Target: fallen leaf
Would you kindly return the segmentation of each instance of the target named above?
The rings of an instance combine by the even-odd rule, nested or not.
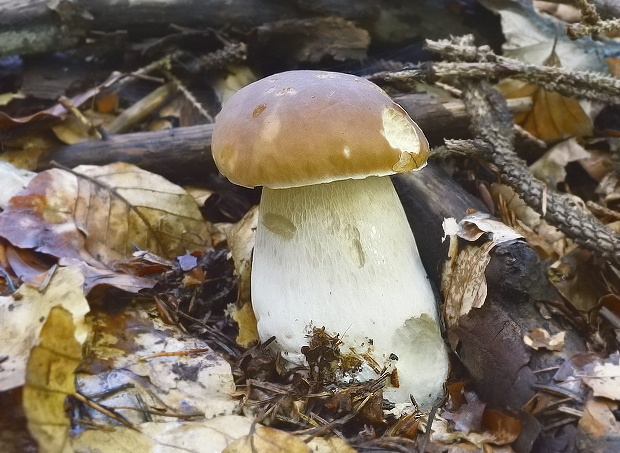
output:
[[[47,109],[25,117],[14,118],[0,111],[0,129],[7,129],[20,126],[27,124],[64,118],[67,113],[66,108],[60,103],[58,103]],[[113,73],[107,80],[100,85],[75,96],[70,99],[70,104],[74,106],[79,107],[98,93],[113,84],[124,75],[120,73]]]
[[[252,254],[254,247],[255,235],[258,222],[258,206],[255,206],[247,212],[245,216],[238,222],[233,227],[228,234],[227,238],[235,268],[235,274],[239,279],[239,290],[238,305],[241,306],[246,303],[250,302],[250,280],[251,274]]]
[[[506,40],[503,45],[504,55],[532,64],[543,64],[550,54],[554,50],[566,69],[598,72],[604,74],[608,74],[608,67],[604,57],[613,50],[620,48],[620,44],[608,40],[603,43],[585,39],[571,41],[564,33],[565,24],[557,19],[537,13],[529,2],[497,0],[479,0],[483,5],[499,14],[501,18],[502,30]]]
[[[445,297],[444,312],[448,325],[456,325],[459,318],[467,314],[472,308],[480,308],[484,303],[487,293],[487,288],[485,274],[486,268],[491,259],[490,252],[497,244],[522,238],[520,234],[500,221],[494,219],[486,213],[474,213],[463,218],[458,224],[457,236],[468,241],[476,241],[486,234],[490,240],[479,247],[467,246],[461,249],[454,259],[455,247],[451,247],[451,259],[447,261],[442,274],[442,291]],[[450,232],[455,228],[449,226],[453,223],[444,220],[444,231]]]
[[[117,163],[101,167],[89,166],[76,167],[75,173],[57,169],[42,172],[33,179],[25,190],[12,198],[7,209],[0,214],[0,235],[17,247],[29,248],[58,257],[79,259],[95,267],[107,268],[116,261],[131,256],[136,246],[169,258],[210,245],[210,226],[203,219],[193,198],[182,189],[159,176],[125,163]]]
[[[483,414],[482,419],[482,427],[493,434],[495,438],[494,444],[505,445],[510,444],[516,440],[521,433],[521,423],[519,419],[507,415],[495,410],[490,409],[486,409]]]
[[[68,453],[73,452],[68,439],[68,434],[71,424],[67,416],[65,401],[68,396],[75,393],[74,380],[74,372],[82,358],[82,347],[75,337],[80,335],[74,323],[75,316],[61,306],[54,306],[41,331],[39,345],[33,348],[28,361],[26,383],[23,393],[23,406],[28,422],[28,429],[37,442],[41,453]]]
[[[8,205],[10,198],[25,188],[28,184],[36,175],[36,173],[20,169],[7,162],[0,161],[0,181],[2,181],[2,189],[0,192],[0,210],[5,209]]]
[[[484,235],[488,235],[489,239],[494,246],[506,242],[522,238],[524,237],[501,221],[492,218],[489,214],[483,213],[476,213],[465,216],[459,223],[459,229],[457,233],[458,236],[469,241],[475,241]]]
[[[590,116],[586,113],[578,100],[560,94],[525,82],[511,79],[506,79],[495,86],[506,99],[510,99],[526,97],[532,97],[533,104],[531,109],[527,112],[516,114],[514,118],[515,122],[532,135],[546,141],[555,141],[565,139],[569,137],[582,137],[592,135],[593,126]]]
[[[356,451],[342,439],[333,435],[332,437],[317,437],[310,440],[307,444],[310,449],[311,453],[355,453]]]
[[[556,188],[559,183],[564,182],[566,175],[566,167],[568,163],[590,158],[590,154],[582,146],[578,144],[575,137],[556,144],[530,166],[530,168],[535,177],[546,183],[549,187]]]
[[[450,412],[445,412],[441,415],[444,419],[453,420],[456,430],[466,434],[470,433],[472,431],[481,431],[482,418],[486,405],[475,392],[464,392],[466,403],[462,404],[457,410]]]
[[[618,410],[618,405],[612,402],[600,399],[594,399],[590,398],[586,403],[583,411],[583,415],[579,421],[578,428],[579,428],[578,445],[579,451],[586,452],[610,452],[619,451],[620,443],[620,423],[616,418],[614,412]]]
[[[86,345],[85,359],[76,376],[76,387],[86,398],[94,398],[98,403],[108,407],[120,407],[116,412],[137,427],[149,421],[162,422],[169,421],[171,416],[198,416],[208,418],[233,413],[238,403],[231,395],[236,388],[229,363],[213,351],[204,340],[180,331],[177,327],[165,324],[159,317],[154,316],[152,304],[146,302],[136,303],[115,311],[94,309],[90,319],[92,332]],[[94,409],[80,406],[80,418],[96,423],[101,426],[115,427],[118,423]],[[150,413],[143,412],[145,407],[159,409]]]
[[[479,247],[471,246],[465,246],[459,253],[456,259],[446,264],[451,268],[448,279],[445,268],[442,277],[442,289],[445,299],[444,312],[446,321],[450,327],[457,324],[459,319],[474,308],[480,308],[486,300],[487,290],[485,275],[486,268],[491,258],[489,253],[494,243],[488,242]]]
[[[11,296],[0,297],[0,323],[3,327],[0,331],[0,342],[3,346],[1,352],[9,357],[0,364],[0,392],[23,385],[26,381],[26,369],[31,349],[39,342],[39,338],[52,309],[57,306],[61,307],[70,314],[75,340],[78,344],[85,342],[88,330],[84,322],[84,316],[90,309],[82,291],[83,278],[78,268],[68,267],[58,269],[53,276],[46,288],[42,292],[28,285],[23,285]]]
[[[260,340],[259,337],[256,318],[252,307],[251,303],[247,303],[238,308],[233,305],[230,310],[229,314],[234,321],[237,322],[239,331],[236,340],[237,344],[246,348]]]
[[[580,376],[584,383],[592,389],[594,396],[606,398],[620,402],[620,368],[619,357],[616,353],[608,359],[602,362],[596,362],[589,364],[584,367],[584,374]]]
[[[541,215],[528,206],[519,195],[515,193],[511,187],[501,184],[491,184],[490,191],[496,204],[502,212],[502,219],[507,223],[520,232],[526,239],[528,243],[547,256],[558,257],[564,255],[567,245],[567,243],[565,235],[542,219]]]
[[[560,332],[552,336],[545,329],[539,328],[533,328],[524,337],[525,344],[536,350],[541,349],[545,349],[553,351],[562,351],[564,346],[565,332]]]
[[[150,422],[141,424],[139,431],[124,427],[117,427],[112,431],[89,429],[78,434],[71,442],[75,452],[128,453],[165,453],[179,451],[191,453],[220,452],[237,439],[248,434],[255,424],[251,418],[235,415],[224,415],[209,420],[187,421],[168,420],[164,422]]]
[[[310,453],[310,449],[305,442],[291,434],[283,431],[267,427],[257,427],[255,430],[246,436],[235,441],[224,450],[223,453]]]

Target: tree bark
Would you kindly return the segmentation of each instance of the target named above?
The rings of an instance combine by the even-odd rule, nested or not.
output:
[[[396,3],[390,0],[298,0],[285,2],[277,0],[76,0],[69,1],[51,0],[0,0],[0,56],[58,51],[75,47],[92,31],[110,32],[124,30],[133,35],[144,37],[160,36],[172,24],[179,26],[203,30],[208,28],[233,30],[245,33],[258,26],[285,19],[297,19],[333,16],[353,21],[370,32],[374,41],[396,45],[411,41],[422,36],[429,38],[445,36],[446,29],[455,34],[478,33],[464,22],[462,14],[447,7],[445,2],[413,1]]]

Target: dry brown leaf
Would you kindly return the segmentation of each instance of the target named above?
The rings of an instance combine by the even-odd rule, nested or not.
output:
[[[75,341],[81,343],[85,341],[87,334],[87,329],[84,323],[84,316],[89,310],[89,306],[82,292],[83,278],[78,268],[59,268],[55,273],[46,288],[42,292],[28,285],[22,285],[12,296],[0,297],[0,323],[3,327],[0,331],[0,344],[2,344],[2,353],[7,355],[0,369],[0,392],[23,385],[26,380],[26,366],[31,350],[37,343],[42,331],[44,321],[49,318],[51,310],[56,306],[60,306],[70,315],[72,324],[71,330],[75,335]]]
[[[472,431],[480,431],[482,424],[482,417],[485,410],[486,404],[480,399],[476,393],[472,392],[464,392],[463,395],[467,403],[462,404],[459,408],[451,412],[444,412],[442,415],[443,418],[454,421],[455,429],[465,434],[467,434]]]
[[[484,429],[493,433],[495,439],[494,444],[504,445],[512,443],[518,438],[521,433],[521,422],[516,418],[507,415],[495,410],[490,409],[486,409],[483,414],[482,419],[482,425]]]
[[[616,418],[614,413],[618,408],[618,404],[608,401],[600,399],[589,399],[586,403],[583,413],[578,425],[580,433],[579,437],[580,451],[585,452],[607,452],[618,451],[609,447],[620,445],[620,423]]]
[[[258,222],[258,206],[255,206],[238,222],[234,226],[230,231],[227,238],[235,268],[235,273],[239,280],[239,290],[238,305],[241,306],[250,302],[250,280],[252,257],[252,253],[254,246],[255,234]]]
[[[520,196],[509,186],[500,184],[491,184],[490,191],[497,205],[503,210],[502,214],[502,218],[524,235],[527,241],[538,250],[543,252],[548,256],[563,256],[567,245],[565,235],[554,227],[548,224],[539,214],[526,204]],[[510,221],[513,218],[515,222]]]
[[[492,242],[488,242],[479,247],[471,246],[466,246],[459,253],[456,260],[449,264],[451,268],[450,277],[446,279],[446,270],[442,278],[442,291],[445,297],[444,309],[446,322],[452,326],[456,325],[460,317],[465,316],[472,308],[480,308],[484,303],[487,293],[487,288],[485,276],[485,271],[491,257],[489,253],[494,246]]]
[[[70,116],[50,127],[58,139],[64,143],[69,145],[78,143],[95,137],[91,133],[86,126],[75,117],[74,116]]]
[[[506,99],[511,99],[523,97],[532,97],[533,101],[532,109],[528,112],[515,115],[515,122],[532,135],[546,141],[554,141],[572,137],[581,137],[591,135],[593,126],[590,118],[581,105],[576,99],[563,96],[556,92],[552,92],[525,82],[507,79],[496,86]]]
[[[234,442],[225,449],[222,453],[310,453],[310,448],[305,442],[291,434],[283,431],[267,427],[257,427],[255,430],[246,436]]]
[[[310,449],[312,453],[354,453],[357,451],[354,449],[343,440],[341,438],[333,436],[328,438],[321,437],[310,440],[307,444]]]
[[[38,441],[40,453],[68,453],[73,451],[69,443],[68,434],[70,427],[65,405],[66,397],[75,393],[74,380],[74,372],[82,358],[82,346],[75,338],[77,334],[74,323],[74,315],[60,306],[52,308],[40,334],[40,344],[33,349],[28,362],[26,382],[23,397],[23,405],[28,421],[28,428],[32,436]]]
[[[484,303],[487,293],[485,274],[486,268],[491,259],[490,251],[498,244],[523,238],[520,234],[500,221],[491,218],[487,213],[474,213],[463,218],[458,224],[458,229],[454,232],[454,223],[448,219],[444,219],[444,230],[447,234],[454,235],[472,242],[478,240],[485,234],[491,239],[480,247],[466,246],[454,257],[456,251],[451,240],[451,255],[444,268],[442,276],[442,291],[445,297],[444,313],[448,325],[455,325],[460,317],[465,316],[472,308],[480,308]]]
[[[134,245],[169,258],[191,251],[204,248],[210,245],[210,226],[203,219],[194,199],[181,188],[156,175],[125,163],[117,163],[101,167],[91,166],[78,166],[74,173],[58,169],[49,170],[41,173],[34,178],[25,190],[12,198],[8,208],[0,214],[0,235],[17,247],[29,248],[58,257],[79,259],[95,267],[106,268],[116,261],[131,256],[134,250]]]
[[[560,332],[552,336],[545,329],[539,328],[533,328],[524,337],[525,344],[536,350],[543,348],[553,351],[561,351],[564,346],[565,332]]]
[[[0,129],[6,129],[32,123],[48,120],[64,118],[67,113],[66,108],[60,102],[47,109],[25,117],[14,118],[0,111]],[[104,89],[112,85],[120,78],[125,75],[121,73],[115,72],[101,85],[88,90],[83,93],[77,95],[70,100],[71,105],[78,107]]]

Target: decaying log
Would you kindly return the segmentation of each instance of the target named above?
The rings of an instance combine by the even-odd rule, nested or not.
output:
[[[80,165],[105,165],[113,162],[120,161],[134,164],[144,169],[161,175],[177,183],[198,183],[203,181],[208,174],[217,172],[210,150],[212,124],[177,128],[154,132],[145,132],[110,136],[104,140],[91,140],[60,148],[40,161],[39,170],[50,168],[53,162],[71,168]]]
[[[159,174],[177,183],[204,183],[205,175],[217,172],[210,153],[212,124],[195,126],[174,128],[165,131],[112,135],[104,140],[92,140],[51,150],[40,162],[39,170],[49,168],[52,160],[65,167],[73,167],[79,165],[102,165],[117,161],[122,161],[135,164],[146,170]],[[463,102],[457,100],[443,103],[425,94],[409,94],[395,97],[396,102],[403,106],[424,131],[432,146],[441,145],[445,139],[469,137],[468,129],[469,121]],[[512,105],[515,110],[529,108],[529,100],[516,100]]]

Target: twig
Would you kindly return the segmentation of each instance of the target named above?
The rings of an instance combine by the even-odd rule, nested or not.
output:
[[[195,74],[223,68],[233,63],[238,63],[247,59],[247,47],[245,43],[239,42],[235,42],[226,45],[221,49],[216,50],[198,58],[193,58],[189,63],[185,62],[181,63],[188,72]],[[178,61],[180,54],[176,54],[174,59]]]
[[[560,67],[545,66],[523,63],[516,60],[496,55],[487,46],[479,47],[463,45],[462,41],[446,40],[434,41],[426,40],[427,48],[441,54],[445,58],[459,61],[423,63],[404,70],[393,72],[382,72],[371,75],[369,79],[375,82],[410,84],[417,82],[434,83],[444,78],[483,80],[501,79],[508,77],[528,82],[570,97],[594,100],[607,104],[620,104],[620,79],[582,71],[569,71]]]
[[[213,117],[202,105],[190,91],[181,81],[168,70],[163,70],[166,78],[176,85],[176,87],[197,110],[199,113],[211,123],[215,120]]]
[[[159,87],[143,98],[128,108],[111,122],[106,129],[110,133],[119,133],[125,131],[135,124],[139,123],[151,113],[162,105],[174,91],[176,87],[173,82],[169,82]]]
[[[590,24],[582,23],[567,25],[565,32],[570,39],[575,40],[586,36],[590,36],[594,39],[599,40],[606,34],[620,30],[620,19],[609,19],[611,20],[601,21],[594,24]]]
[[[588,2],[588,0],[574,0],[574,5],[580,10],[582,18],[582,23],[593,25],[600,22],[601,18],[596,10],[596,7]]]
[[[548,188],[545,184],[533,177],[525,161],[512,152],[500,151],[488,142],[484,140],[446,140],[446,147],[448,151],[480,158],[488,161],[496,166],[503,182],[511,186],[529,206],[536,210],[546,220],[576,242],[584,247],[609,260],[620,262],[620,236],[607,228],[597,220],[584,211],[577,207],[569,196]],[[546,210],[543,214],[543,202],[546,198]]]
[[[117,421],[127,427],[138,432],[142,432],[138,428],[123,416],[117,413],[113,410],[91,400],[85,396],[78,392],[75,392],[72,396],[84,404]]]

